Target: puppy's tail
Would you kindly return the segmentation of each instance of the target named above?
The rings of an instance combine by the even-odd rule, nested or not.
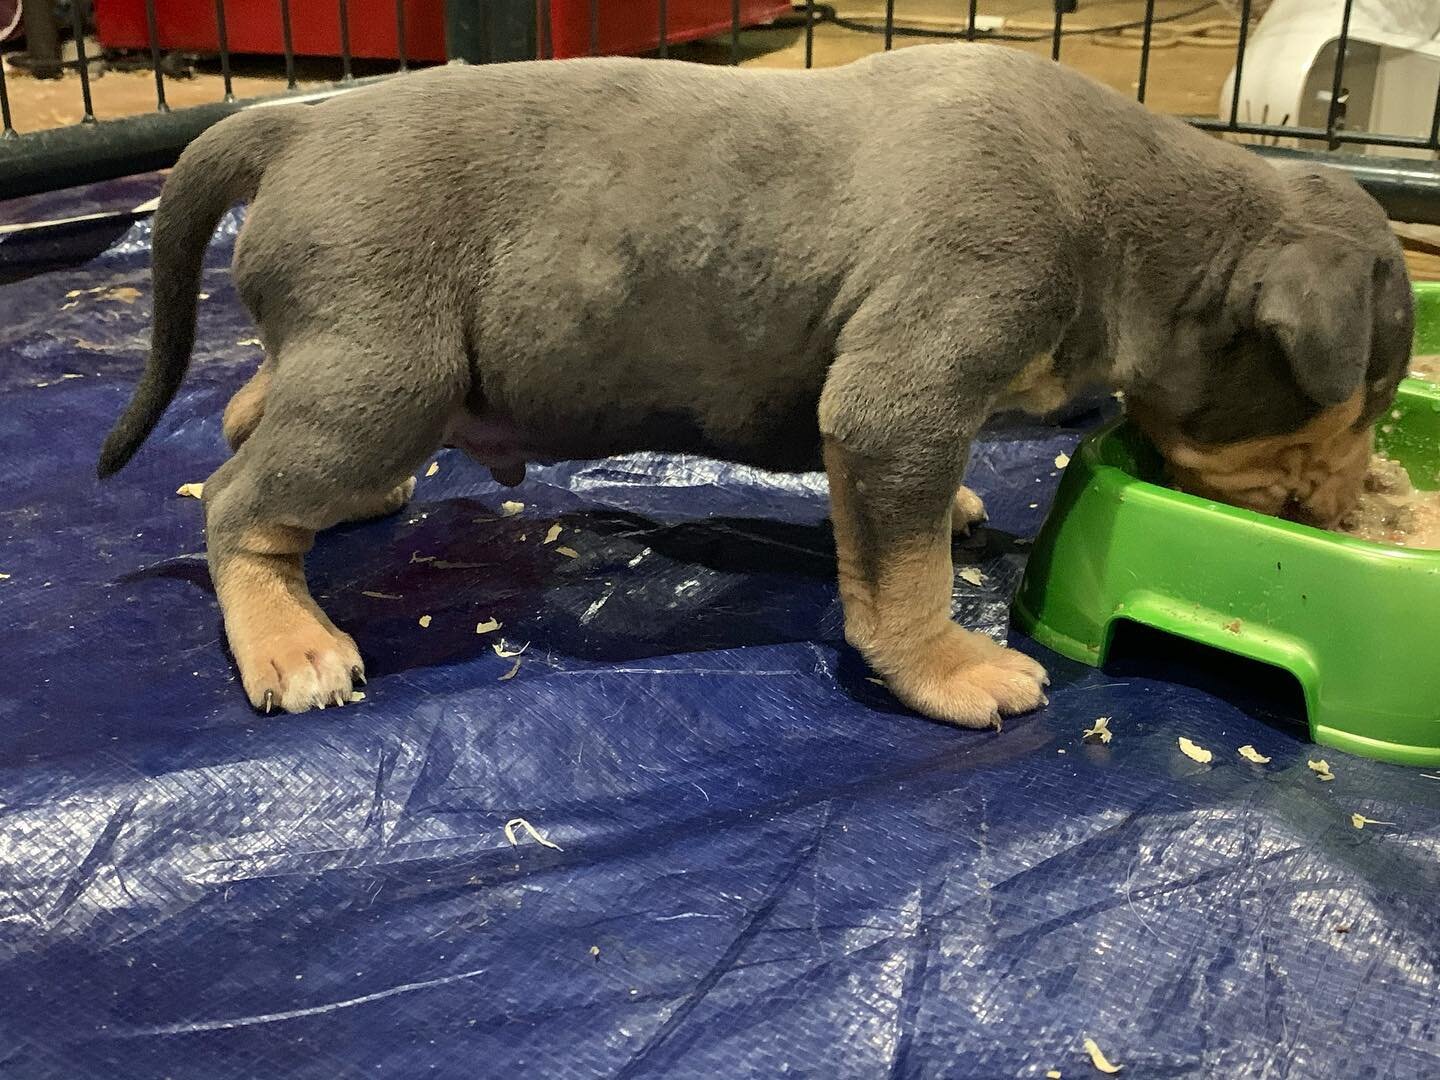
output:
[[[197,297],[205,249],[220,219],[232,204],[253,198],[267,165],[302,125],[302,106],[250,109],[225,119],[203,133],[185,150],[165,183],[152,230],[153,329],[148,362],[130,402],[108,435],[100,452],[97,473],[104,480],[125,465],[153,430],[181,384],[188,367],[195,336]]]

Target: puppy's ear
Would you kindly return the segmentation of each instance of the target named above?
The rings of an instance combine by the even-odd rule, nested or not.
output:
[[[1373,330],[1374,257],[1345,249],[1341,238],[1317,236],[1288,242],[1262,271],[1254,318],[1257,330],[1270,335],[1284,352],[1297,385],[1311,400],[1323,406],[1338,405],[1350,399],[1363,386],[1368,368]]]

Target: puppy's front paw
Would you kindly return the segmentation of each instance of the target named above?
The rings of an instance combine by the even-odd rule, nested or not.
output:
[[[968,487],[961,486],[954,497],[952,513],[952,531],[955,535],[968,536],[975,527],[988,521],[988,514],[980,497]]]
[[[912,655],[899,669],[887,674],[886,684],[901,701],[928,717],[971,728],[1000,728],[1002,717],[1027,712],[1048,703],[1043,689],[1050,682],[1044,668],[1029,657],[999,645],[989,638],[951,625],[945,632]]]
[[[253,644],[234,650],[244,688],[252,705],[268,714],[277,709],[292,713],[348,704],[355,687],[364,683],[363,663],[353,640],[344,632],[329,629],[316,620],[309,620],[256,640]]]

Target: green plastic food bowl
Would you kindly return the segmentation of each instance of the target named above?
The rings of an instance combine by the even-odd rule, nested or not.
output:
[[[1117,421],[1084,439],[1065,471],[1051,512],[1036,541],[1011,613],[1016,627],[1065,657],[1095,666],[1104,664],[1118,622],[1125,620],[1289,671],[1303,689],[1313,741],[1387,762],[1433,767],[1440,764],[1440,552],[1393,547],[1321,531],[1161,487],[1160,456],[1129,423]],[[1393,413],[1380,424],[1379,449],[1405,466],[1418,489],[1440,488],[1440,386],[1412,379],[1403,383]],[[1417,285],[1417,352],[1440,352],[1440,283]]]

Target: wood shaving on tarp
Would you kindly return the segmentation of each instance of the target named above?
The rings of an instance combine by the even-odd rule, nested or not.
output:
[[[1093,1065],[1097,1070],[1109,1074],[1114,1074],[1120,1072],[1124,1066],[1114,1064],[1110,1062],[1094,1039],[1086,1037],[1083,1041],[1083,1046],[1090,1058]]]
[[[517,657],[514,663],[510,669],[503,675],[496,681],[507,681],[514,678],[520,669],[522,661]]]
[[[432,620],[432,616],[428,614],[421,616],[418,621],[420,627],[427,628],[431,625]]]
[[[130,286],[99,286],[94,288],[81,290],[71,290],[65,294],[67,299],[72,299],[85,295],[94,295],[103,300],[112,300],[132,304],[143,294],[137,289]]]
[[[1372,819],[1358,813],[1351,814],[1351,823],[1356,830],[1363,829],[1366,825],[1381,825],[1392,826],[1397,823]]]
[[[558,524],[552,524],[546,534],[543,543],[547,545],[552,543],[563,533],[563,528]]]
[[[356,703],[365,700],[366,694],[362,691],[352,690],[349,697],[349,701],[352,703]]]
[[[402,595],[390,594],[376,591],[362,590],[361,595],[369,598],[385,600],[398,600],[403,599]]]
[[[504,828],[505,836],[511,846],[518,846],[516,831],[521,828],[533,839],[540,844],[548,848],[559,851],[563,850],[559,845],[548,839],[537,830],[524,817],[516,817],[507,822]]]
[[[501,628],[503,624],[494,618],[477,623],[475,630],[477,635],[493,632]]]
[[[1246,760],[1252,763],[1262,765],[1270,762],[1271,758],[1258,752],[1252,744],[1247,744],[1238,748],[1237,753]]]
[[[203,483],[185,483],[176,489],[176,495],[197,499],[203,499]]]
[[[1070,464],[1071,459],[1068,454],[1062,452],[1055,457],[1054,462],[1056,468],[1063,470]]]
[[[523,654],[529,648],[529,642],[517,649],[511,649],[507,644],[503,638],[499,643],[492,644],[492,648],[500,658],[508,658],[517,657]]]
[[[1189,739],[1181,736],[1177,741],[1180,751],[1189,758],[1199,763],[1207,764],[1213,760],[1213,753]]]
[[[1110,721],[1110,717],[1100,717],[1095,720],[1093,726],[1084,730],[1081,738],[1088,739],[1093,737],[1098,739],[1106,745],[1112,741],[1113,735],[1108,726]]]
[[[575,549],[565,546],[558,546],[554,548],[556,553],[565,557],[573,559],[577,559],[580,555]]]
[[[986,576],[978,569],[971,567],[967,567],[959,572],[959,577],[964,581],[976,587],[981,587],[986,584],[987,580]]]
[[[524,502],[512,501],[506,501],[501,504],[500,508],[502,515],[507,517],[516,515],[520,513],[524,510],[525,506]]]
[[[428,468],[425,474],[426,477],[432,477],[438,473],[440,469],[438,462],[432,462]]]
[[[1307,761],[1307,767],[1316,774],[1318,779],[1322,781],[1333,781],[1335,777],[1328,764],[1325,760],[1316,760],[1312,759]]]

